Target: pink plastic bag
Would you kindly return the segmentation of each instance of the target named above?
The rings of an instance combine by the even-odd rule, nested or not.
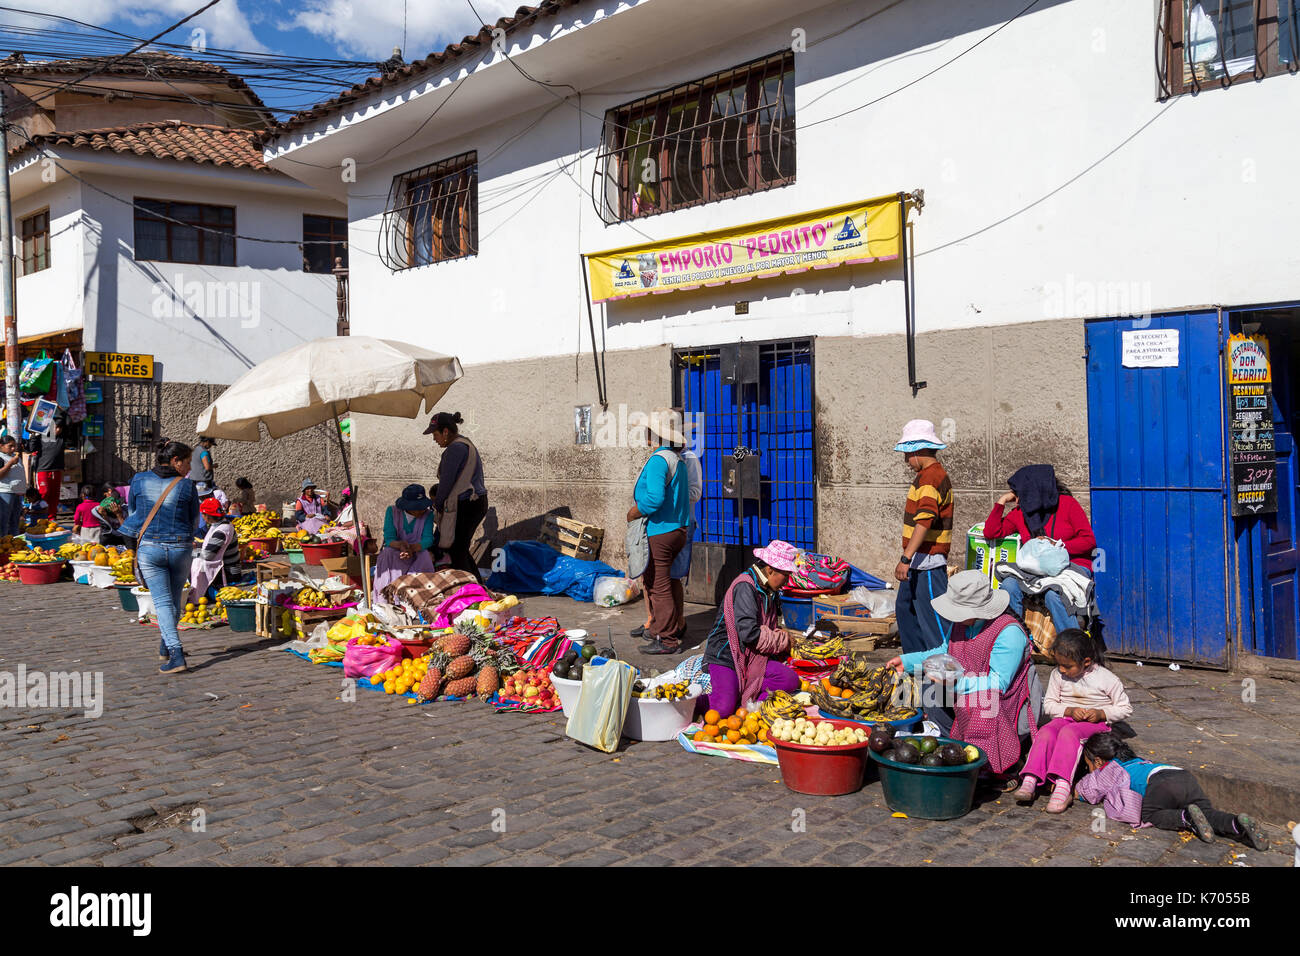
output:
[[[389,669],[399,664],[403,653],[403,646],[399,641],[390,639],[386,645],[375,646],[357,644],[358,638],[353,638],[348,641],[344,656],[344,676],[351,678],[368,677]]]
[[[493,595],[478,583],[465,584],[435,609],[431,627],[436,628],[450,627],[458,615],[472,605],[485,601],[493,601]]]

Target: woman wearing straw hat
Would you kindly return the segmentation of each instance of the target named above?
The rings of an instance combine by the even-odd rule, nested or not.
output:
[[[732,715],[741,704],[757,701],[777,690],[796,692],[799,686],[799,677],[793,669],[778,660],[788,653],[789,637],[782,625],[781,592],[795,566],[796,548],[785,541],[773,540],[764,548],[754,549],[755,563],[735,579],[727,591],[705,645],[704,664],[710,675],[711,687],[709,695],[697,708],[701,713],[713,708],[723,715]]]
[[[433,501],[427,497],[421,484],[411,484],[404,488],[401,496],[386,510],[383,543],[377,562],[373,589],[376,602],[383,602],[383,592],[395,579],[408,574],[431,573],[435,570],[432,554],[436,524],[431,512]]]
[[[903,651],[914,652],[934,648],[947,638],[949,627],[933,609],[932,602],[946,591],[948,580],[946,565],[951,543],[954,507],[954,495],[950,479],[934,453],[947,447],[937,436],[931,421],[918,419],[907,422],[895,450],[902,453],[909,469],[915,473],[904,508],[902,555],[895,569],[895,578],[899,581],[896,605],[896,619]]]
[[[650,643],[640,649],[647,654],[674,654],[680,652],[686,629],[682,601],[675,596],[670,572],[674,560],[687,542],[686,529],[690,523],[689,479],[678,453],[686,442],[681,426],[682,416],[671,409],[660,409],[652,414],[646,431],[657,438],[658,446],[641,471],[634,488],[634,504],[626,515],[628,523],[645,518],[649,559],[642,578],[650,611],[650,627],[643,633]]]
[[[886,665],[901,673],[923,674],[922,663],[931,656],[947,653],[957,660],[965,672],[952,687],[941,689],[932,683],[922,688],[926,717],[940,726],[947,735],[978,746],[988,754],[990,771],[1001,775],[1017,762],[1021,753],[1021,733],[1037,735],[1037,721],[1031,695],[1031,680],[1036,680],[1031,663],[1031,644],[1021,624],[1008,610],[1010,597],[1004,589],[993,590],[984,572],[969,569],[953,576],[945,593],[936,597],[931,606],[950,623],[952,637],[935,648],[894,657]]]

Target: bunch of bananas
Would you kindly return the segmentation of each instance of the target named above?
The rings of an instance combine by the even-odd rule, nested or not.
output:
[[[791,653],[794,657],[804,659],[824,659],[841,656],[845,653],[846,647],[843,638],[838,636],[827,638],[799,635],[792,642]]]
[[[79,545],[72,543],[67,543],[57,548],[57,555],[61,558],[71,558],[78,554],[81,550]]]
[[[836,686],[852,688],[853,692],[848,698],[833,698],[818,684],[810,689],[814,701],[823,712],[846,718],[876,721],[897,720],[915,716],[918,693],[913,677],[901,675],[882,665],[873,667],[859,655],[849,655],[837,668],[830,681]]]
[[[327,608],[334,606],[331,599],[322,592],[312,587],[303,587],[296,592],[293,600],[294,604],[305,607]]]
[[[254,596],[252,591],[232,586],[227,586],[220,589],[217,593],[217,602],[222,603],[229,601],[249,600]]]
[[[11,553],[10,560],[14,563],[48,563],[61,560],[53,551],[37,548],[15,551]]]
[[[760,705],[760,716],[769,726],[781,718],[793,720],[806,715],[805,708],[801,705],[787,692],[778,690],[770,694]]]

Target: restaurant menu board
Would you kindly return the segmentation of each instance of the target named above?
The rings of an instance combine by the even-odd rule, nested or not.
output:
[[[1229,337],[1228,384],[1232,510],[1233,516],[1254,516],[1277,512],[1276,465],[1272,408],[1271,373],[1267,337],[1260,335],[1235,334]]]

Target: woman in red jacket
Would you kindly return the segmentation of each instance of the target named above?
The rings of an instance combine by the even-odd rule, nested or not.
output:
[[[989,540],[1019,534],[1022,543],[1038,537],[1062,541],[1075,569],[1092,576],[1092,556],[1096,546],[1096,539],[1088,519],[1078,501],[1059,485],[1052,465],[1025,465],[1007,480],[1011,491],[1003,495],[993,507],[984,524],[984,537]],[[1050,589],[1044,592],[1044,600],[1058,632],[1079,626],[1057,591]],[[1009,578],[998,583],[1010,593],[1010,609],[1023,619],[1023,594],[1019,581]]]

